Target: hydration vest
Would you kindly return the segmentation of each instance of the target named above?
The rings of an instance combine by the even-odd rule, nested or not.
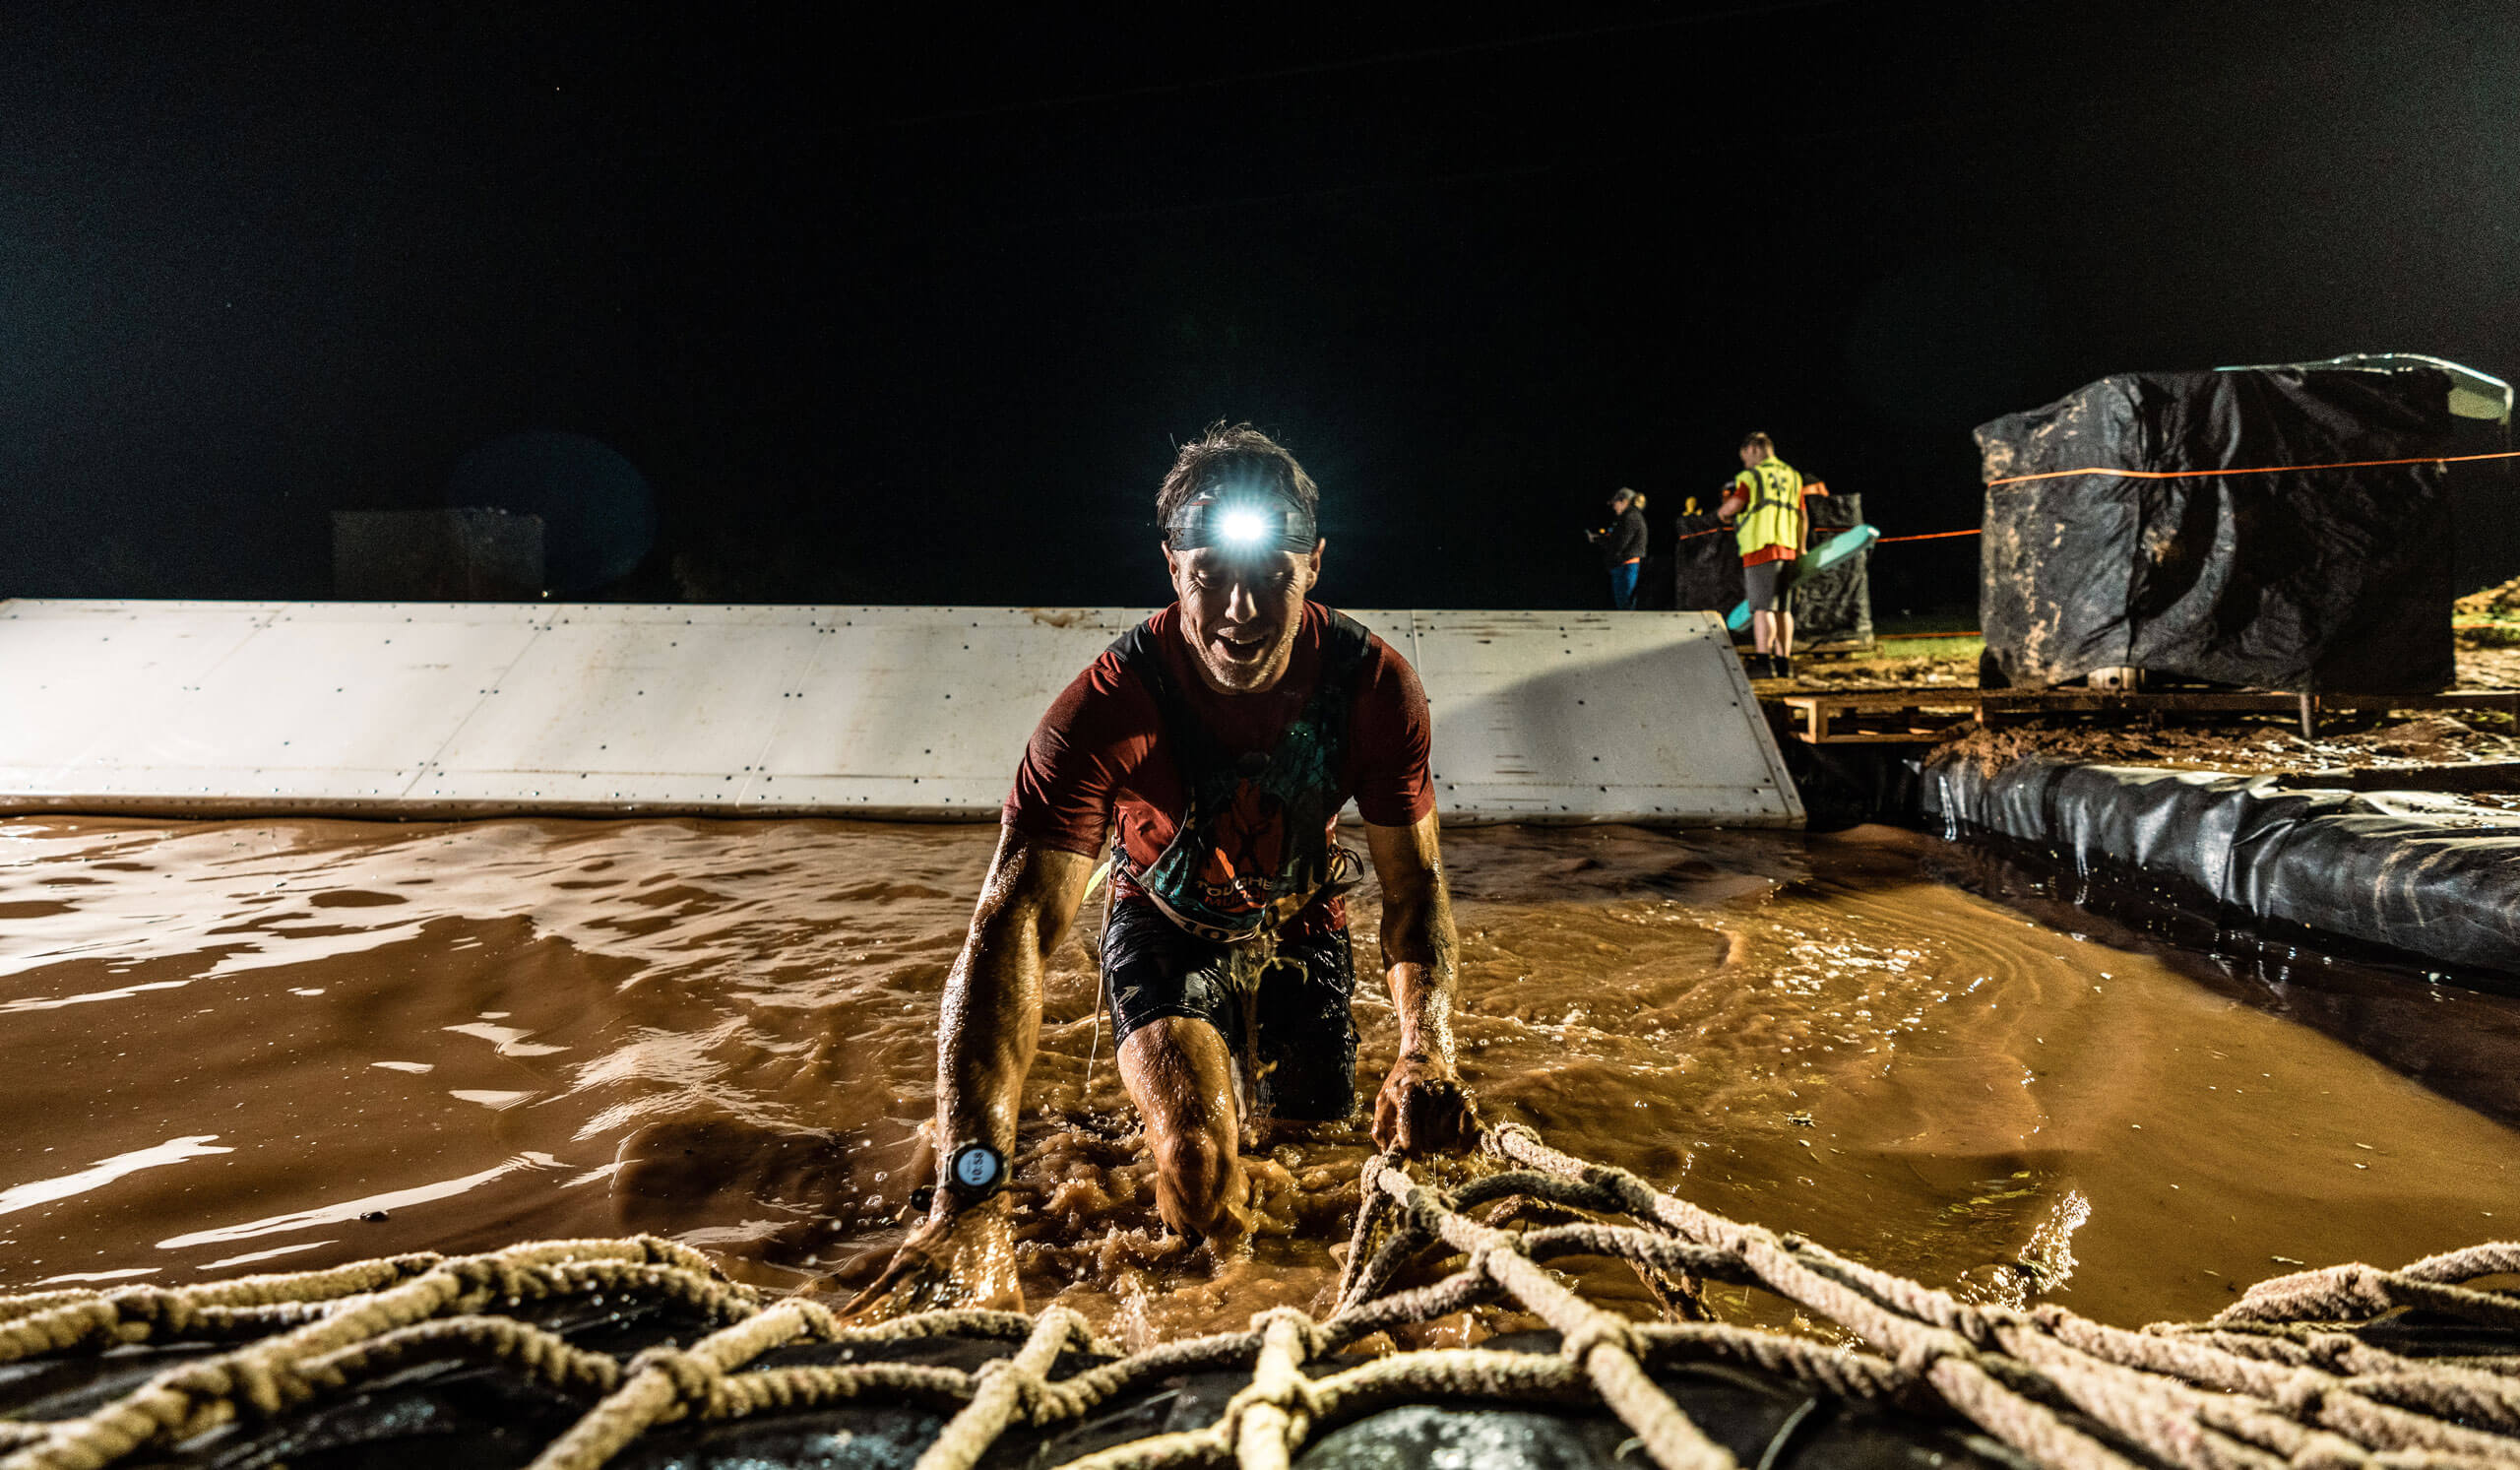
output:
[[[1355,855],[1330,841],[1327,829],[1338,808],[1355,681],[1368,650],[1368,633],[1360,624],[1334,610],[1323,642],[1318,680],[1299,712],[1270,751],[1228,754],[1188,704],[1172,675],[1149,619],[1110,646],[1152,692],[1163,720],[1164,743],[1178,772],[1186,800],[1174,836],[1160,856],[1140,872],[1115,838],[1114,861],[1175,925],[1202,938],[1231,943],[1272,933],[1325,891],[1352,887],[1362,875]]]
[[[1801,476],[1773,455],[1737,475],[1735,483],[1748,492],[1748,502],[1738,516],[1736,535],[1739,552],[1745,558],[1771,546],[1786,546],[1799,553],[1805,532]]]

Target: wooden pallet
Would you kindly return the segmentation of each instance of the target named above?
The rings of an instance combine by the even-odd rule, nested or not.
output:
[[[1972,727],[2062,715],[2186,713],[2292,715],[2298,718],[2304,735],[2314,735],[2321,716],[2327,712],[2457,710],[2499,711],[2520,720],[2520,690],[2477,690],[2406,695],[2236,691],[2140,693],[2078,689],[2023,690],[1936,689],[1929,688],[1775,694],[1762,701],[1787,713],[1796,737],[1811,743],[1886,742],[1926,744],[1955,736]]]
[[[1931,743],[1966,733],[1979,719],[1980,690],[1960,688],[1945,690],[1923,688],[1912,690],[1860,691],[1830,694],[1783,694],[1763,701],[1788,712],[1794,736],[1809,743]]]

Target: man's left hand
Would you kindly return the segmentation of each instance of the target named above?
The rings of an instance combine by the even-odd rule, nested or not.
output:
[[[1376,1097],[1372,1135],[1377,1147],[1409,1154],[1465,1149],[1475,1141],[1480,1128],[1474,1098],[1450,1062],[1423,1055],[1404,1055],[1393,1067]]]

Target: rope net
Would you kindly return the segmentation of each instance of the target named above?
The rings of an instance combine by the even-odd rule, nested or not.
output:
[[[1606,1408],[1664,1470],[1735,1470],[1739,1463],[1656,1381],[1674,1371],[1728,1367],[1784,1378],[1809,1392],[1960,1423],[2003,1446],[1997,1458],[2067,1470],[2474,1469],[2520,1466],[2520,1297],[2486,1280],[2520,1270],[2520,1243],[2484,1244],[2386,1271],[2356,1263],[2262,1281],[2209,1321],[2127,1331],[2059,1309],[1974,1305],[1797,1239],[1717,1216],[1620,1171],[1567,1156],[1509,1123],[1481,1143],[1496,1171],[1447,1189],[1417,1179],[1394,1154],[1368,1161],[1347,1272],[1327,1317],[1277,1307],[1235,1331],[1118,1354],[1073,1312],[929,1311],[860,1327],[804,1296],[774,1298],[723,1278],[698,1251],[655,1238],[538,1243],[455,1259],[426,1253],[183,1288],[63,1292],[0,1299],[0,1367],[145,1345],[201,1349],[90,1411],[62,1419],[0,1419],[0,1470],[75,1470],[160,1459],[195,1442],[446,1367],[495,1371],[568,1403],[576,1419],[532,1461],[536,1470],[593,1470],[659,1427],[871,1404],[914,1406],[944,1417],[918,1470],[962,1470],[1013,1449],[1013,1438],[1084,1426],[1119,1398],[1197,1371],[1248,1374],[1212,1423],[1107,1444],[1065,1462],[1082,1470],[1286,1466],[1327,1429],[1408,1403],[1535,1404]],[[1759,1287],[1836,1321],[1865,1348],[1702,1320],[1631,1321],[1585,1301],[1547,1263],[1572,1256],[1613,1259],[1677,1288],[1668,1299],[1684,1317],[1695,1281]],[[1427,1348],[1361,1360],[1344,1352],[1377,1333],[1493,1304],[1539,1316],[1559,1336],[1557,1353]],[[666,1341],[622,1360],[522,1317],[613,1299],[662,1306],[709,1330],[685,1347]],[[796,1344],[896,1346],[937,1337],[1016,1345],[972,1369],[903,1362],[763,1363]],[[2408,1317],[2464,1331],[2462,1357],[2413,1356],[2373,1341],[2379,1318]],[[1470,1212],[1518,1202],[1559,1222],[1507,1231]]]

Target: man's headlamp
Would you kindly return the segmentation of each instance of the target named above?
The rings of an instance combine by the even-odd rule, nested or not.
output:
[[[1302,554],[1310,552],[1319,539],[1315,518],[1309,509],[1291,496],[1267,486],[1238,485],[1202,492],[1177,507],[1165,528],[1166,544],[1176,552],[1213,547],[1231,553],[1266,554],[1283,550]]]

